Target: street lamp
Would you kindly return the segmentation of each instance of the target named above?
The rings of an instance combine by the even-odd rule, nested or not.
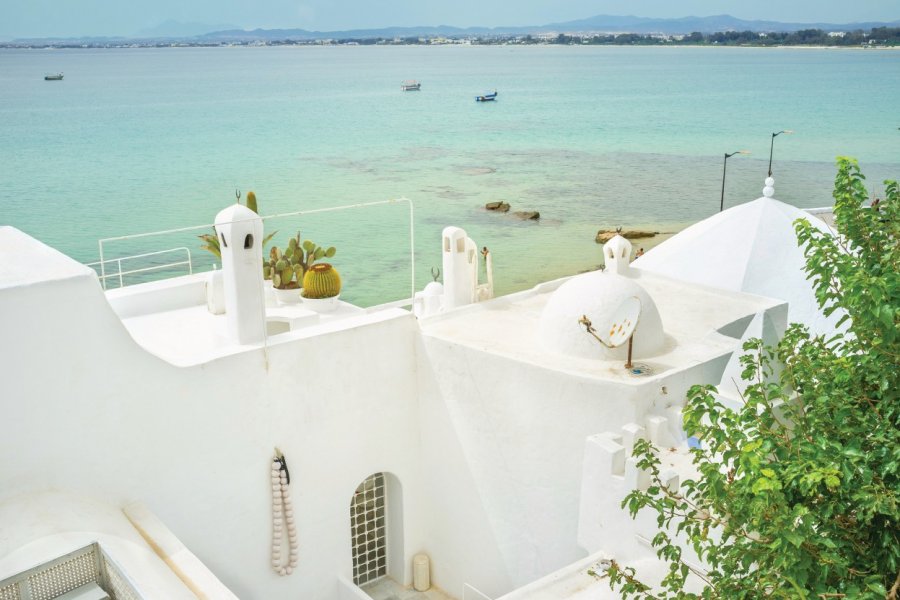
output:
[[[727,160],[732,156],[739,154],[746,155],[750,154],[750,152],[745,150],[741,150],[730,153],[725,153],[724,156],[723,169],[722,188],[720,202],[720,212],[722,212],[724,205],[724,199],[725,179],[727,164]]]
[[[792,130],[783,130],[771,134],[770,153],[768,172],[768,176],[771,177],[772,175],[772,161],[774,145],[774,140],[778,135],[785,134],[791,135],[795,132]]]

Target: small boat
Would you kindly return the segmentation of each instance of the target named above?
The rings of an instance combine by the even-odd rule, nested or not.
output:
[[[482,95],[476,96],[476,102],[484,102],[495,101],[497,97],[497,92],[496,90],[491,93],[484,94]]]
[[[61,73],[49,74],[45,75],[44,79],[47,81],[58,81],[63,80],[64,75],[60,72]]]
[[[406,80],[401,83],[401,91],[420,91],[421,83],[415,80]]]

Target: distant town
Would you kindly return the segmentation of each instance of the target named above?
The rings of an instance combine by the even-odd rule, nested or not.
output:
[[[462,36],[435,36],[354,38],[278,39],[253,39],[251,35],[243,39],[143,39],[103,40],[31,40],[0,43],[1,48],[152,48],[175,47],[268,46],[363,45],[631,45],[654,46],[738,46],[761,47],[798,46],[847,47],[871,48],[900,46],[900,28],[883,27],[865,31],[827,31],[814,29],[786,32],[727,31],[707,34],[698,32],[684,35],[588,32],[584,33],[549,33],[518,35]]]
[[[727,15],[676,20],[599,15],[589,19],[536,27],[487,29],[483,28],[462,29],[451,27],[392,28],[335,32],[317,32],[300,29],[258,30],[248,31],[236,29],[186,36],[164,31],[141,37],[102,37],[19,39],[0,43],[1,48],[149,48],[176,47],[355,45],[563,45],[724,46],[774,47],[793,46],[877,48],[900,46],[900,22],[841,25],[833,24],[796,24],[760,21],[743,21]],[[695,29],[691,34],[675,32]]]

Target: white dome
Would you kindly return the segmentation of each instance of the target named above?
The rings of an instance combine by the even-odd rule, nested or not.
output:
[[[692,225],[637,259],[632,265],[638,270],[653,272],[690,282],[789,301],[788,321],[807,324],[813,332],[827,334],[834,331],[836,322],[845,313],[838,311],[826,317],[819,307],[813,288],[804,270],[806,262],[803,251],[798,244],[793,223],[798,219],[804,219],[821,232],[834,235],[824,222],[802,210],[774,199],[765,197],[733,207]]]
[[[625,346],[614,349],[607,348],[586,332],[585,327],[578,322],[583,315],[588,317],[601,337],[606,339],[604,330],[612,321],[618,308],[627,298],[636,297],[641,301],[641,311],[634,337],[633,356],[639,358],[653,355],[662,348],[665,342],[665,337],[660,316],[653,300],[644,288],[631,279],[614,273],[597,271],[574,277],[559,287],[553,294],[544,309],[539,324],[539,341],[546,349],[564,355],[588,358],[625,358],[627,350]]]

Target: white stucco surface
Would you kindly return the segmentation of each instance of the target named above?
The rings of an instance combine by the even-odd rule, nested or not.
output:
[[[611,333],[607,330],[617,317],[621,305],[632,298],[637,298],[640,306],[633,335],[634,347],[633,355],[635,359],[645,358],[661,351],[666,343],[666,334],[654,299],[634,278],[607,270],[590,272],[572,277],[551,294],[541,314],[538,334],[541,345],[545,350],[568,356],[594,359],[598,357],[625,359],[627,352],[626,344],[616,348],[608,348],[586,333],[585,328],[578,321],[586,315],[600,338],[609,343]]]
[[[0,439],[0,501],[50,488],[101,498],[114,508],[140,500],[241,599],[302,597],[329,600],[338,596],[337,574],[351,575],[349,504],[356,486],[374,471],[393,474],[400,485],[389,502],[400,508],[402,522],[390,524],[394,557],[389,568],[398,580],[407,580],[412,553],[428,547],[422,535],[420,470],[414,347],[415,320],[407,313],[346,326],[321,325],[321,333],[269,346],[267,361],[261,348],[250,349],[189,367],[177,367],[154,356],[137,344],[109,305],[93,273],[76,266],[82,275],[30,285],[0,286],[0,329],[3,333],[0,366],[4,423],[12,424]],[[269,566],[272,503],[269,476],[272,452],[277,445],[289,460],[300,545],[300,570],[281,579]],[[34,249],[18,245],[0,260],[21,260]],[[15,541],[0,550],[0,559],[19,550]],[[47,370],[48,352],[57,357],[53,369]]]
[[[688,386],[701,381],[717,381],[738,340],[715,331],[758,311],[782,307],[778,301],[693,285],[654,275],[637,273],[642,285],[659,300],[658,308],[672,339],[660,353],[643,360],[656,370],[652,377],[631,377],[618,360],[565,357],[542,348],[538,334],[539,319],[552,291],[563,286],[548,285],[421,321],[422,337],[418,362],[424,488],[442,491],[425,499],[429,514],[442,516],[425,523],[436,578],[452,594],[467,584],[495,598],[582,558],[586,554],[577,542],[585,439],[599,431],[618,430],[630,422],[641,422],[650,414],[665,414],[682,403]],[[676,431],[659,433],[663,439],[674,439],[681,429],[675,424]]]
[[[74,277],[88,276],[94,273],[92,269],[76,262],[53,248],[39,242],[16,228],[9,226],[0,226],[0,256],[7,259],[0,261],[0,288],[12,288],[67,279]]]
[[[821,220],[800,209],[771,198],[761,198],[754,201],[739,205],[694,224],[634,261],[633,266],[641,270],[665,275],[690,282],[780,299],[789,302],[789,321],[806,323],[816,334],[831,331],[840,316],[836,313],[826,318],[819,309],[812,287],[803,270],[805,259],[796,239],[793,224],[797,219],[807,220],[822,232],[833,234],[832,230]]]
[[[306,598],[325,600],[353,597],[349,505],[356,486],[372,473],[383,472],[387,483],[388,573],[404,585],[410,584],[412,555],[425,551],[431,558],[433,584],[458,599],[474,588],[493,599],[579,560],[587,553],[579,542],[586,438],[642,422],[660,440],[678,441],[677,411],[690,384],[717,381],[753,315],[783,309],[782,302],[630,269],[628,276],[654,298],[665,329],[664,345],[639,360],[654,370],[651,377],[633,377],[618,356],[569,357],[545,348],[538,333],[540,317],[559,281],[419,321],[399,308],[368,313],[347,305],[328,316],[309,315],[301,308],[269,311],[270,318],[296,322],[296,328],[269,337],[266,346],[229,344],[220,327],[223,320],[206,309],[203,278],[184,278],[104,295],[93,272],[20,233],[1,230],[0,264],[23,261],[34,252],[49,252],[49,263],[0,284],[0,375],[5,432],[0,438],[0,503],[49,489],[96,498],[115,508],[140,502],[241,599]],[[272,503],[269,471],[275,446],[288,458],[300,551],[298,570],[286,578],[275,575],[270,565]],[[15,514],[0,512],[0,562],[29,544],[26,533],[3,540],[3,524]],[[31,534],[46,537],[36,525]]]
[[[0,503],[0,580],[2,580],[91,544],[97,542],[146,598],[191,599],[197,598],[159,557],[132,526],[120,510],[97,499],[59,492],[23,493],[6,497]]]
[[[597,346],[596,358],[564,355],[544,345],[540,330],[544,309],[556,293],[563,290],[569,282],[586,276],[580,275],[569,279],[555,291],[528,291],[477,304],[449,315],[435,317],[421,322],[424,335],[440,338],[519,360],[534,366],[606,379],[631,384],[639,382],[622,368],[626,348],[615,349],[612,357],[573,320],[572,329]],[[632,278],[652,297],[658,299],[656,306],[660,319],[665,325],[665,342],[656,352],[644,353],[635,342],[635,354],[658,375],[674,369],[680,369],[732,351],[734,341],[714,334],[717,329],[740,318],[780,304],[778,300],[690,284],[664,276],[636,271]],[[599,280],[608,274],[588,274]]]

